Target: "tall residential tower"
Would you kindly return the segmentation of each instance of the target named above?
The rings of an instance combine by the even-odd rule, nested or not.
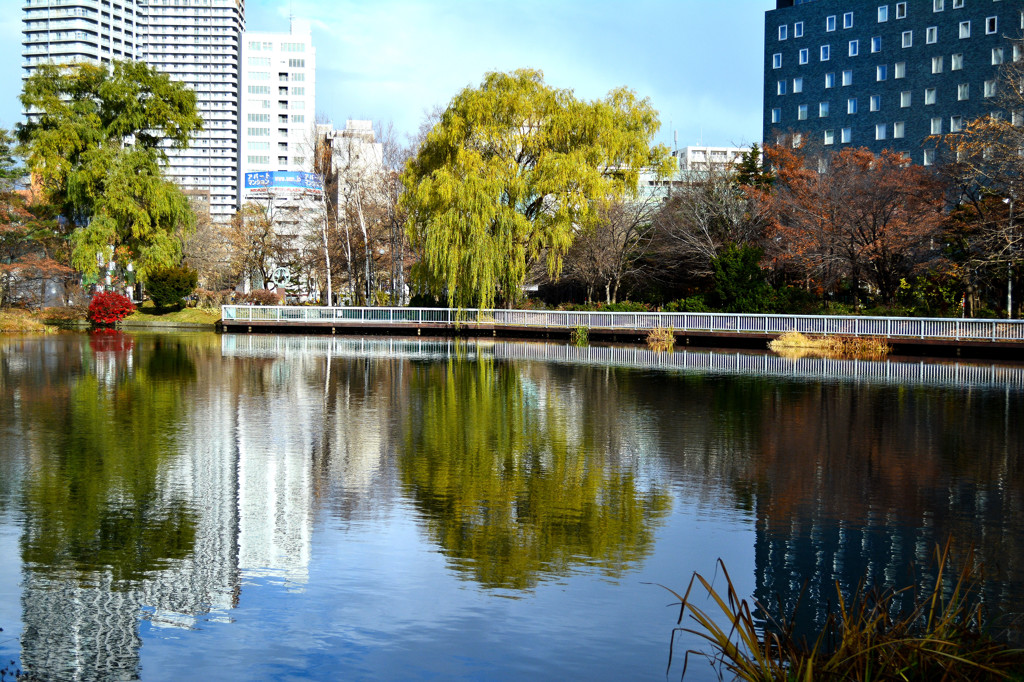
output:
[[[169,162],[168,175],[184,189],[209,192],[211,216],[217,221],[228,221],[237,208],[239,160],[239,100],[241,35],[245,28],[244,0],[23,0],[23,74],[27,78],[40,63],[106,63],[116,59],[141,60],[189,85],[197,94],[198,110],[204,121],[204,129],[195,135],[188,150],[168,149]]]

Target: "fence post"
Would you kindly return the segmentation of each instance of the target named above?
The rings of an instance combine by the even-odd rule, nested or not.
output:
[[[921,321],[921,330],[920,335],[921,333],[921,339],[925,339],[925,322],[923,318]]]

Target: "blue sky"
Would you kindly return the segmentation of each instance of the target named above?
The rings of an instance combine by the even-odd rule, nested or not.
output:
[[[671,144],[673,129],[678,131],[679,144],[748,144],[761,138],[763,12],[774,7],[774,0],[524,0],[246,0],[247,25],[251,30],[287,32],[289,12],[312,22],[318,61],[317,110],[341,127],[347,117],[391,121],[400,134],[415,132],[426,110],[445,103],[464,86],[478,84],[486,72],[526,67],[542,69],[550,86],[573,89],[578,97],[594,99],[623,84],[650,99],[662,117],[659,141]],[[22,1],[3,0],[0,12],[0,54],[11,67],[0,73],[0,125],[10,126],[19,120],[21,17]]]

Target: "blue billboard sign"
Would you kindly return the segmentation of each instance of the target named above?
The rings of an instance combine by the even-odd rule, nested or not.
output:
[[[306,192],[322,193],[322,182],[319,174],[296,171],[262,171],[245,173],[244,180],[244,188],[247,193],[265,193],[272,190],[297,193]]]

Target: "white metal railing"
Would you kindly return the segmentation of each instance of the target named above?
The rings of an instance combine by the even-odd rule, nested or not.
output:
[[[382,307],[237,306],[225,304],[222,308],[222,320],[227,325],[267,322],[279,324],[344,326],[370,323],[374,326],[391,325],[441,324],[451,326],[495,326],[571,329],[578,327],[629,332],[641,332],[660,327],[671,327],[678,331],[724,332],[774,334],[795,331],[803,333],[929,339],[1024,341],[1024,320],[967,319],[959,318],[918,318],[712,313],[633,313],[590,311],[572,311]]]
[[[227,334],[222,337],[222,356],[245,358],[277,358],[312,357],[426,360],[439,361],[456,356],[472,361],[482,358],[504,360],[683,371],[692,373],[761,375],[810,379],[843,379],[869,383],[919,384],[963,387],[970,386],[1024,390],[1024,367],[984,363],[880,360],[876,361],[818,358],[788,358],[767,353],[728,352],[684,349],[678,352],[655,352],[643,347],[577,346],[538,342],[503,342],[485,339],[467,341],[408,338],[359,338],[318,335],[269,335]]]

